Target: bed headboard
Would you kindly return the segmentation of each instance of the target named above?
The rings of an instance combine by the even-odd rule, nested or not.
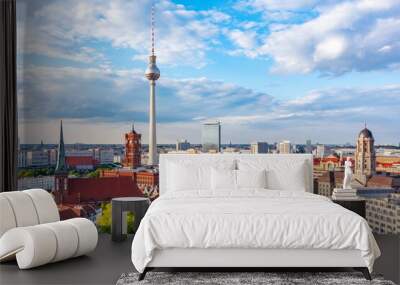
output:
[[[297,163],[304,162],[306,170],[306,175],[305,179],[307,192],[313,193],[313,181],[312,177],[313,163],[313,158],[312,154],[160,154],[159,165],[159,177],[160,183],[159,194],[161,195],[168,191],[167,186],[167,166],[168,162],[174,162],[178,163],[183,160],[197,162],[201,161],[205,164],[212,164],[217,161],[223,160],[234,161],[242,158],[246,160],[253,159],[269,162],[273,162],[275,161],[291,163],[295,162]]]

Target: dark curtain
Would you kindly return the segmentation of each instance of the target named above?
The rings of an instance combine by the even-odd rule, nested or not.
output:
[[[16,0],[0,0],[0,191],[13,191],[17,190],[17,164],[18,148],[17,117],[16,73]]]

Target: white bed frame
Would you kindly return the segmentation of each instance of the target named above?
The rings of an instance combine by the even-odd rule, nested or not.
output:
[[[340,250],[318,249],[239,249],[235,248],[229,249],[194,249],[172,248],[168,249],[156,250],[153,258],[143,273],[139,276],[139,280],[143,279],[147,271],[157,268],[172,268],[203,267],[211,268],[220,267],[225,267],[238,268],[239,272],[242,268],[258,268],[285,267],[283,268],[302,267],[335,268],[352,267],[363,272],[366,279],[371,280],[369,272],[359,250]],[[172,154],[162,154],[160,157],[160,195],[163,195],[167,190],[166,185],[168,177],[167,176],[166,165],[168,161],[177,161],[182,159],[195,160],[204,160],[211,161],[223,157],[234,159],[245,156],[264,159],[302,160],[306,162],[307,172],[307,191],[313,193],[313,183],[312,176],[313,158],[311,154],[290,154],[286,155],[280,154]]]

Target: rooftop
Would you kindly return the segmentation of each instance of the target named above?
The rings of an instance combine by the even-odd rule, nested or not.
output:
[[[364,129],[360,131],[359,136],[360,137],[369,138],[373,139],[373,136],[371,131],[365,127]]]
[[[369,187],[389,187],[387,188],[396,187],[400,187],[400,177],[395,177],[383,175],[374,175],[368,180],[367,185]]]

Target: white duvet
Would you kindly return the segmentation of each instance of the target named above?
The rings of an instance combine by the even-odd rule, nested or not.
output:
[[[152,258],[155,249],[175,248],[260,248],[343,249],[359,249],[367,266],[371,272],[374,261],[380,254],[379,248],[365,219],[321,196],[298,191],[252,190],[247,191],[219,192],[218,197],[213,193],[201,193],[188,191],[167,193],[154,201],[141,222],[132,244],[132,261],[136,269],[141,273]]]

